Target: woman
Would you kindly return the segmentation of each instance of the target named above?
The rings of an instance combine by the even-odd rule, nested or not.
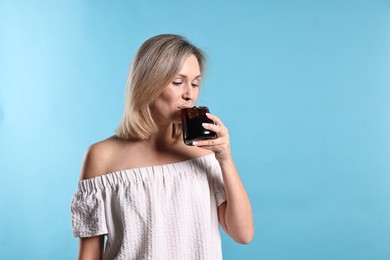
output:
[[[182,139],[180,109],[194,106],[199,93],[200,78],[204,75],[205,61],[202,52],[181,36],[165,34],[152,37],[141,46],[133,60],[128,79],[124,117],[114,136],[92,145],[86,151],[82,167],[79,188],[72,201],[72,220],[74,236],[80,237],[79,259],[222,259],[221,244],[219,229],[220,223],[226,233],[239,243],[247,244],[252,240],[254,232],[252,212],[248,197],[232,159],[230,148],[228,131],[219,118],[214,115],[207,116],[217,124],[204,124],[203,127],[218,133],[218,138],[194,142],[192,147],[185,145]],[[104,244],[104,235],[108,238]]]

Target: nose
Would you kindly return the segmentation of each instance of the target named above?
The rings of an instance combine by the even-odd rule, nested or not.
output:
[[[194,91],[192,86],[190,85],[192,84],[184,84],[186,85],[183,90],[182,98],[187,101],[193,100],[194,98]]]

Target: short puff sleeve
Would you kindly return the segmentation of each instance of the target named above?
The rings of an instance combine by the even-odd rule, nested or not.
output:
[[[73,235],[79,238],[96,236],[100,235],[107,234],[107,229],[104,203],[103,192],[100,188],[96,187],[88,187],[87,183],[91,180],[81,180],[79,183],[79,189],[74,195],[72,199],[71,206],[72,221]]]
[[[227,200],[224,185],[222,173],[221,168],[218,161],[213,156],[212,158],[210,168],[210,175],[214,191],[217,207],[221,205],[223,202]]]

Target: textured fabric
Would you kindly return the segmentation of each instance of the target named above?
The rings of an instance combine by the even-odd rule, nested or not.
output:
[[[217,212],[217,208],[226,198],[220,166],[213,153],[205,156],[180,162],[155,166],[136,168],[117,171],[93,178],[79,181],[79,188],[73,197],[71,206],[73,233],[75,237],[87,237],[106,234],[107,238],[103,259],[162,259],[195,260],[208,259],[213,260],[222,259],[221,240]]]

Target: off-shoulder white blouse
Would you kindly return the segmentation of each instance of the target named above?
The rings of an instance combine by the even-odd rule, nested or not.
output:
[[[221,170],[214,154],[204,156],[180,162],[161,165],[127,169],[113,172],[93,178],[79,181],[78,190],[73,197],[71,206],[73,233],[75,237],[88,237],[106,234],[107,238],[104,254],[104,259],[111,259],[196,260],[213,260],[222,259],[221,242],[219,224],[217,214],[217,207],[226,200]]]

